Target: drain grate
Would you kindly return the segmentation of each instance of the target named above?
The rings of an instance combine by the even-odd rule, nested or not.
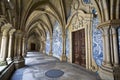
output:
[[[53,69],[48,71],[44,74],[48,77],[51,78],[57,78],[61,77],[64,73],[64,72],[58,69]]]

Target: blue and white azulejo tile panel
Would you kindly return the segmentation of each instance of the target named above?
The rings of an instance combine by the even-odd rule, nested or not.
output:
[[[93,57],[95,61],[98,66],[101,66],[101,64],[103,60],[103,49],[102,36],[102,32],[101,31],[97,29],[97,26],[99,22],[98,18],[96,17],[97,18],[93,18],[93,23],[92,27],[93,25],[92,29],[93,27],[92,32],[92,37],[93,41],[92,39],[93,43]]]
[[[53,29],[53,44],[52,48],[53,56],[58,57],[56,58],[60,58],[60,57],[62,54],[62,31],[60,26],[58,22],[56,22]]]
[[[70,34],[69,29],[67,29],[66,32],[66,54],[67,58],[69,58],[70,46],[70,41],[69,32]]]
[[[46,41],[46,53],[49,54],[50,48],[50,36],[48,31]]]
[[[86,4],[88,4],[92,1],[90,0],[83,0],[83,2]]]

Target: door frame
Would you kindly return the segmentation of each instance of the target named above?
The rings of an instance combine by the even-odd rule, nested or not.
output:
[[[85,29],[85,48],[86,62],[86,69],[87,69],[91,70],[93,66],[97,67],[97,66],[93,58],[92,53],[92,14],[83,13],[85,12],[81,10],[78,10],[74,12],[69,19],[69,23],[67,25],[66,30],[68,26],[68,29],[70,33],[69,35],[70,39],[70,49],[69,62],[72,63],[73,62],[72,59],[73,61],[72,57],[73,58],[72,43],[72,32],[82,29]],[[78,18],[79,22],[78,20],[79,24],[75,25],[77,24],[75,23]]]

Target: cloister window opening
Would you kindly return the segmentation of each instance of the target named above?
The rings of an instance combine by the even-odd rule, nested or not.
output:
[[[36,49],[36,44],[35,43],[31,43],[31,51],[35,51]]]

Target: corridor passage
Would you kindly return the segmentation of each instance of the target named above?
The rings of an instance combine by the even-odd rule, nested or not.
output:
[[[61,62],[57,59],[53,57],[48,56],[44,54],[42,54],[38,52],[28,52],[27,57],[26,55],[25,62],[26,66],[23,68],[16,70],[11,78],[11,80],[99,80],[97,74],[96,74],[92,72],[88,71],[81,67],[73,64],[62,62]]]

